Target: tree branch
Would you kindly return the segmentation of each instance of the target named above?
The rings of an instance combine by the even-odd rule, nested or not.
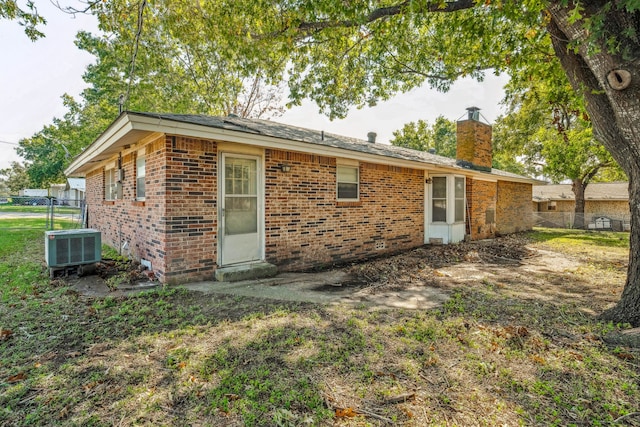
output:
[[[403,14],[407,8],[411,7],[412,1],[407,0],[396,5],[374,9],[360,20],[342,20],[334,21],[330,20],[301,22],[296,26],[291,27],[287,26],[280,31],[267,34],[256,34],[251,36],[257,38],[267,38],[276,36],[292,29],[304,35],[330,28],[349,28],[358,26],[394,16]],[[448,13],[472,8],[477,5],[474,0],[458,0],[454,1],[445,2],[443,7],[439,2],[431,2],[420,12],[439,12]]]

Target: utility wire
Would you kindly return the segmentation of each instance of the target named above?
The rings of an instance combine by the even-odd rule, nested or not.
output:
[[[127,87],[126,93],[124,97],[121,102],[121,108],[124,108],[124,105],[128,102],[135,71],[135,64],[142,32],[143,26],[144,10],[146,6],[146,0],[143,0],[140,4],[138,14],[137,31],[135,37],[131,61],[131,66],[129,74],[129,81]]]
[[[12,145],[19,146],[19,143],[14,142],[4,141],[0,140],[0,143]]]

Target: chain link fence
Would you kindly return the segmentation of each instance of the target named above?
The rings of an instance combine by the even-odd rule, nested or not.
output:
[[[53,197],[13,196],[9,197],[0,197],[0,229],[35,229],[48,230],[63,229],[84,228],[86,221],[86,207],[84,199],[60,199]]]
[[[533,212],[533,216],[534,226],[553,228],[565,228],[569,229],[576,228],[591,230],[630,231],[630,215],[612,215],[604,213],[593,213],[583,214],[577,217],[575,212]],[[580,222],[584,225],[579,226]]]

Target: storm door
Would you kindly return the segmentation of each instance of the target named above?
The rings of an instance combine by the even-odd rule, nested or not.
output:
[[[260,157],[222,153],[222,168],[223,174],[220,191],[220,265],[228,265],[256,261],[260,260],[262,255],[261,221],[262,209],[261,170]]]

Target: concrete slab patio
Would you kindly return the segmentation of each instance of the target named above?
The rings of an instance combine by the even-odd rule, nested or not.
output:
[[[430,286],[413,286],[391,291],[387,290],[377,292],[375,288],[367,287],[361,283],[355,282],[351,276],[340,270],[333,270],[317,273],[282,273],[272,278],[234,282],[202,282],[183,285],[186,289],[207,293],[217,293],[251,297],[256,297],[287,301],[293,301],[338,304],[362,304],[376,306],[409,309],[428,309],[440,306],[449,299],[448,293]]]
[[[224,294],[287,301],[308,302],[324,304],[345,304],[356,305],[360,304],[379,307],[410,309],[429,309],[438,307],[449,299],[448,293],[431,286],[417,284],[397,290],[379,289],[354,281],[353,277],[340,269],[315,273],[282,273],[270,278],[231,282],[217,281],[209,281],[185,284],[179,286],[195,292],[206,294]],[[120,296],[138,293],[156,288],[161,285],[153,283],[120,286],[117,290],[110,290],[101,278],[94,276],[72,279],[70,283],[78,293],[88,297]]]

